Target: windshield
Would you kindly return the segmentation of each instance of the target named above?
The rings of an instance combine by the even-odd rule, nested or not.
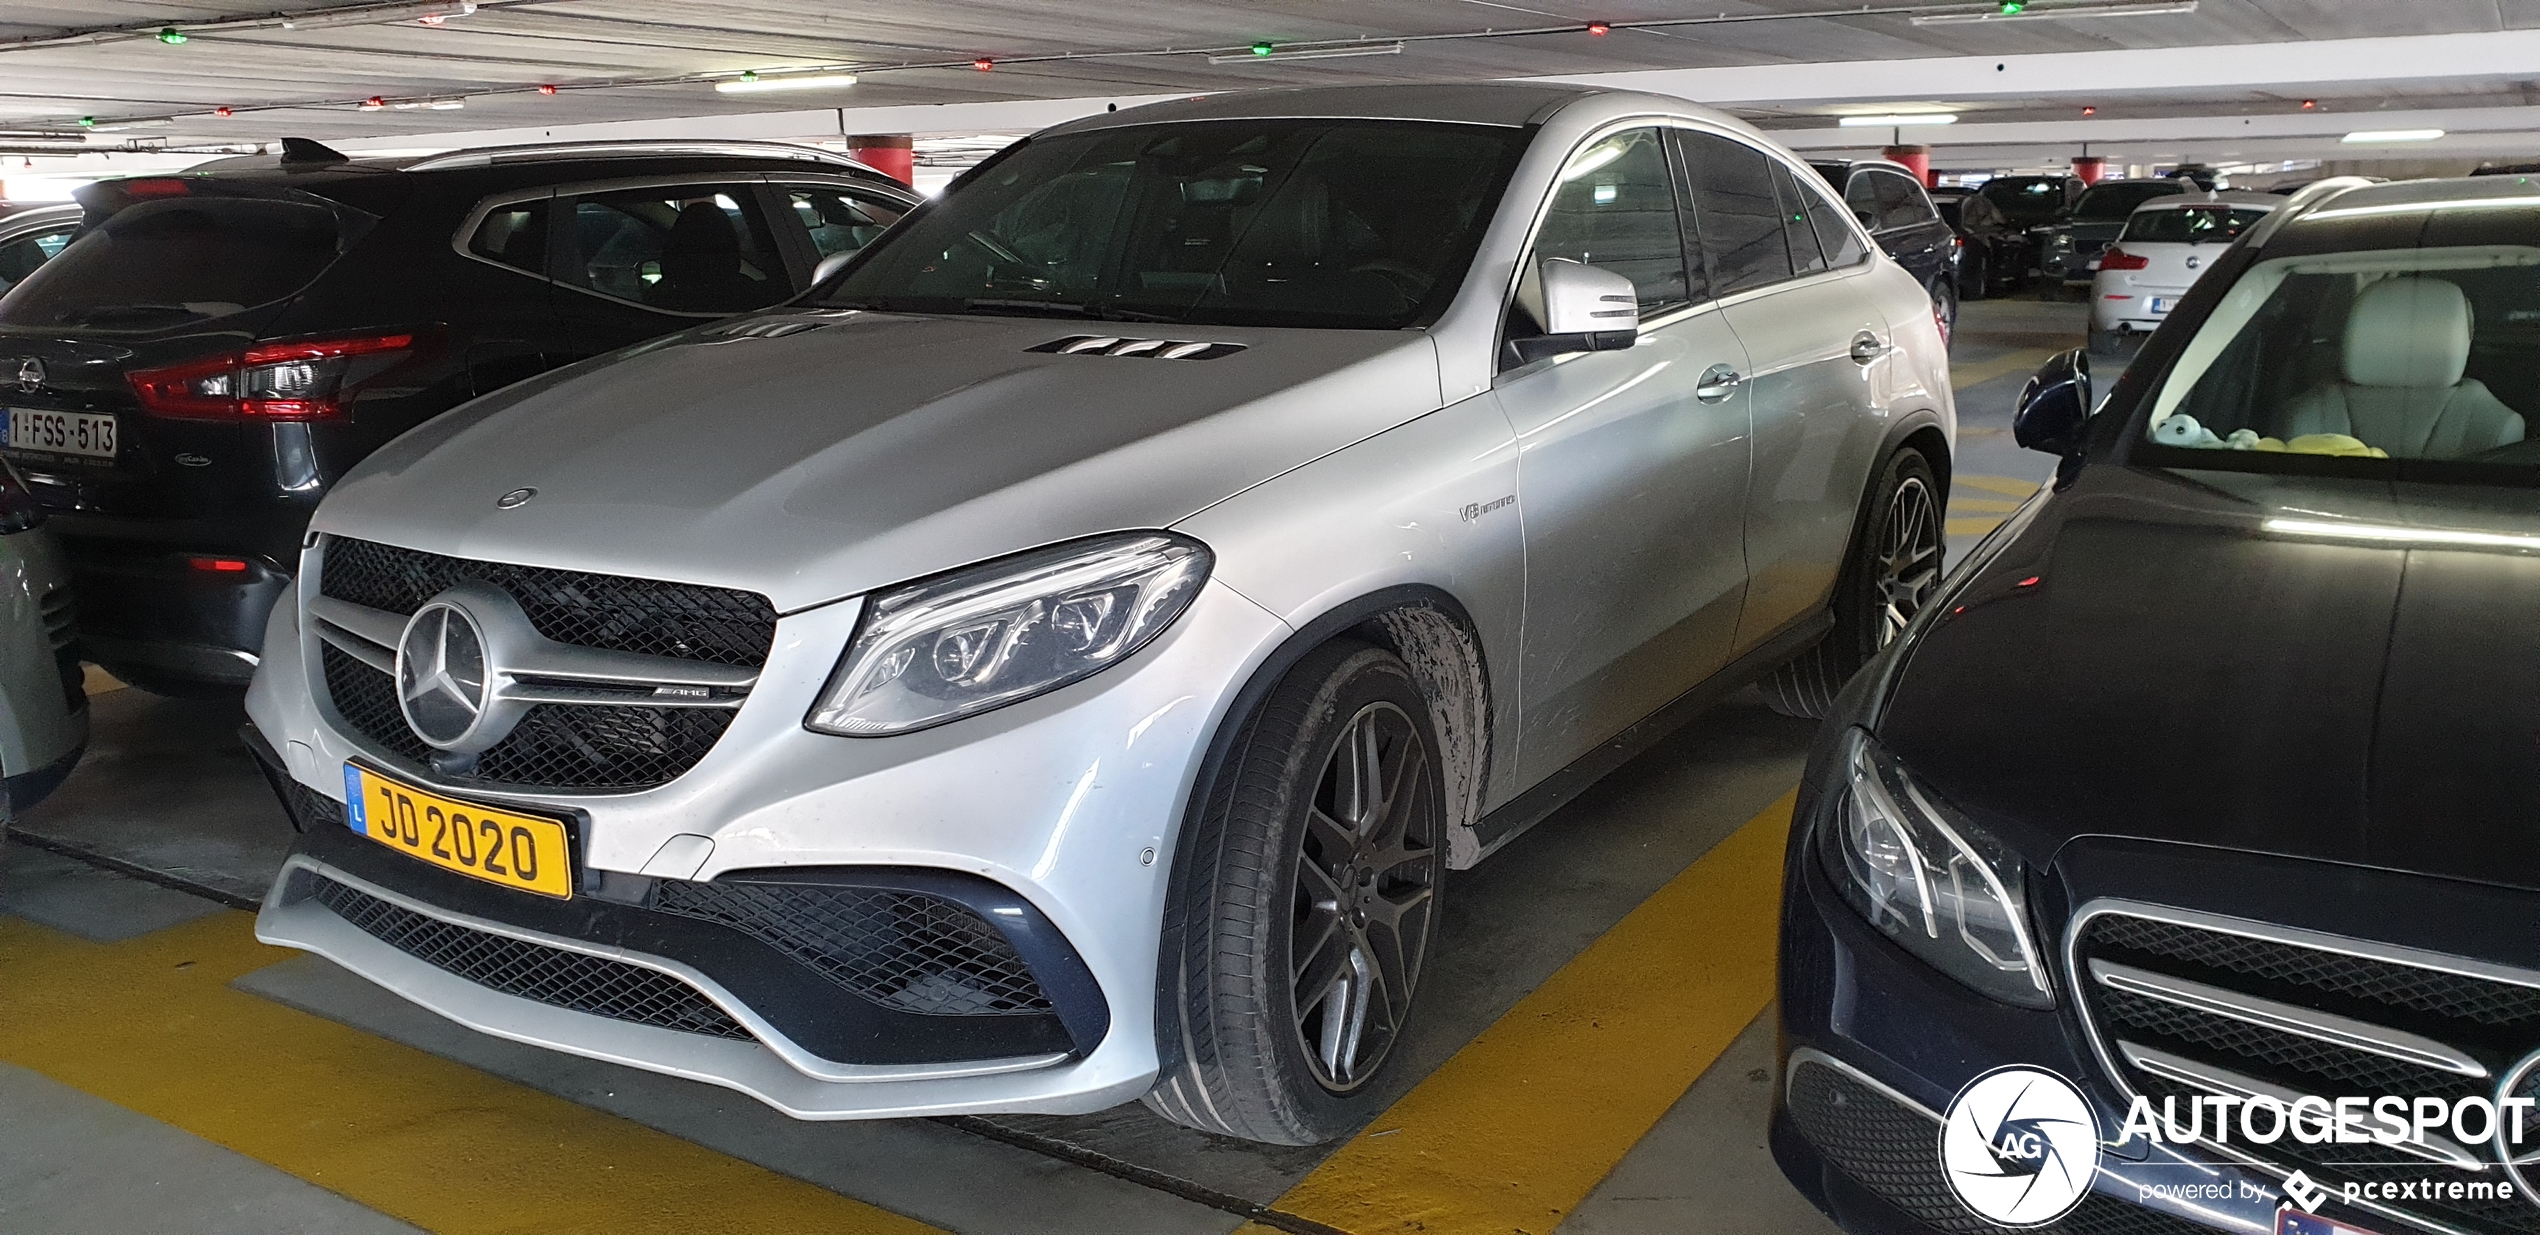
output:
[[[69,327],[100,331],[150,331],[226,315],[292,295],[313,281],[336,257],[343,239],[338,212],[323,204],[240,197],[179,196],[141,202],[125,207],[85,233],[0,298],[0,326]]]
[[[2163,181],[2138,181],[2097,185],[2086,191],[2075,204],[2073,216],[2076,220],[2106,222],[2126,219],[2139,205],[2156,198],[2176,195],[2184,191],[2178,183]]]
[[[2259,261],[2241,276],[2187,343],[2152,401],[2143,431],[2159,450],[2146,460],[2170,466],[2274,469],[2290,456],[2312,456],[2338,471],[2388,472],[2391,461],[2540,465],[2540,441],[2526,441],[2526,414],[2540,407],[2540,246],[2478,245],[2332,253]]]
[[[814,294],[814,304],[907,312],[1051,316],[1182,323],[1396,329],[1432,321],[1456,291],[1529,132],[1513,128],[1403,121],[1243,120],[1107,129],[1034,140],[994,163],[866,249],[849,271]]]
[[[2130,216],[2119,242],[2172,243],[2223,243],[2236,238],[2244,229],[2265,217],[2265,211],[2248,208],[2235,209],[2221,206],[2194,206],[2176,209],[2157,209],[2140,211]]]
[[[1985,182],[1979,190],[1980,195],[1997,207],[2012,223],[2023,225],[2049,221],[2065,205],[2061,177],[1999,177]]]

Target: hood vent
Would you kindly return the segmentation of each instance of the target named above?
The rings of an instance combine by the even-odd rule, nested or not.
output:
[[[1245,345],[1221,342],[1138,339],[1109,336],[1073,335],[1027,349],[1036,353],[1094,355],[1171,360],[1210,360],[1245,350]]]
[[[711,336],[738,338],[774,339],[823,328],[829,323],[797,319],[777,319],[745,321],[708,332]]]

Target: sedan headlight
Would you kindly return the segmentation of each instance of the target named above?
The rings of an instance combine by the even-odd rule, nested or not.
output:
[[[2025,864],[2015,853],[1963,818],[1939,805],[1865,734],[1854,731],[1836,814],[1819,836],[1822,857],[1846,899],[1878,929],[1918,957],[1984,994],[2023,1007],[2053,1007],[2051,988],[2029,930],[2025,900]]]
[[[1075,541],[974,566],[874,594],[868,599],[854,638],[805,723],[812,730],[845,736],[872,737],[911,732],[1026,699],[1085,678],[1127,658],[1173,622],[1196,596],[1211,567],[1208,549],[1191,539],[1163,532],[1138,532]]]

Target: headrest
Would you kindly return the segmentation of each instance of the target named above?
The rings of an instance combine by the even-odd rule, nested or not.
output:
[[[2357,298],[2350,315],[2344,341],[2343,362],[2347,383],[2361,386],[2403,388],[2448,388],[2460,382],[2466,367],[2471,337],[2471,314],[2464,295],[2456,284],[2437,278],[2409,276],[2386,279],[2366,287]]]
[[[696,202],[682,208],[664,241],[665,252],[692,253],[705,256],[738,255],[741,246],[729,218],[721,208],[712,202]]]

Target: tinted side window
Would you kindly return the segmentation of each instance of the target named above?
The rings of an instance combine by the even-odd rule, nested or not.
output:
[[[1794,177],[1782,164],[1775,162],[1770,166],[1781,209],[1786,243],[1789,247],[1793,268],[1797,274],[1807,274],[1826,269],[1828,264],[1806,214],[1803,193]]]
[[[124,208],[74,241],[0,298],[0,324],[41,327],[74,326],[98,330],[153,330],[226,315],[293,295],[313,282],[337,257],[347,217],[319,203],[207,196],[147,200]]]
[[[75,221],[55,228],[20,237],[0,246],[0,292],[4,292],[22,280],[36,268],[67,245],[78,225]]]
[[[1880,211],[1880,229],[1904,228],[1928,223],[1936,216],[1921,188],[1906,178],[1892,173],[1876,172],[1868,177],[1875,182]]]
[[[1877,173],[1861,172],[1852,176],[1845,189],[1845,204],[1857,220],[1866,228],[1876,229],[1880,224],[1881,205],[1876,192]]]
[[[1867,257],[1867,246],[1844,218],[1845,208],[1836,205],[1823,190],[1802,177],[1797,180],[1799,203],[1830,267],[1838,268],[1850,267]]]
[[[498,206],[488,212],[466,242],[469,254],[544,277],[547,273],[549,201],[542,200]]]
[[[793,217],[806,229],[820,257],[861,250],[906,211],[902,207],[884,199],[861,196],[844,189],[825,186],[796,186],[785,189]]]
[[[564,264],[564,281],[600,294],[656,308],[684,312],[731,313],[768,306],[793,293],[751,185],[735,184],[656,187],[585,195],[574,200],[568,222],[575,251]]]
[[[1790,278],[1793,273],[1769,158],[1758,150],[1714,134],[1686,131],[1680,133],[1681,149],[1686,155],[1702,246],[1712,265],[1712,294],[1719,295]]]
[[[1664,144],[1657,129],[1635,129],[1602,139],[1575,154],[1562,177],[1538,235],[1533,262],[1555,257],[1572,259],[1624,275],[1633,281],[1643,316],[1687,303],[1689,287],[1674,189]]]

